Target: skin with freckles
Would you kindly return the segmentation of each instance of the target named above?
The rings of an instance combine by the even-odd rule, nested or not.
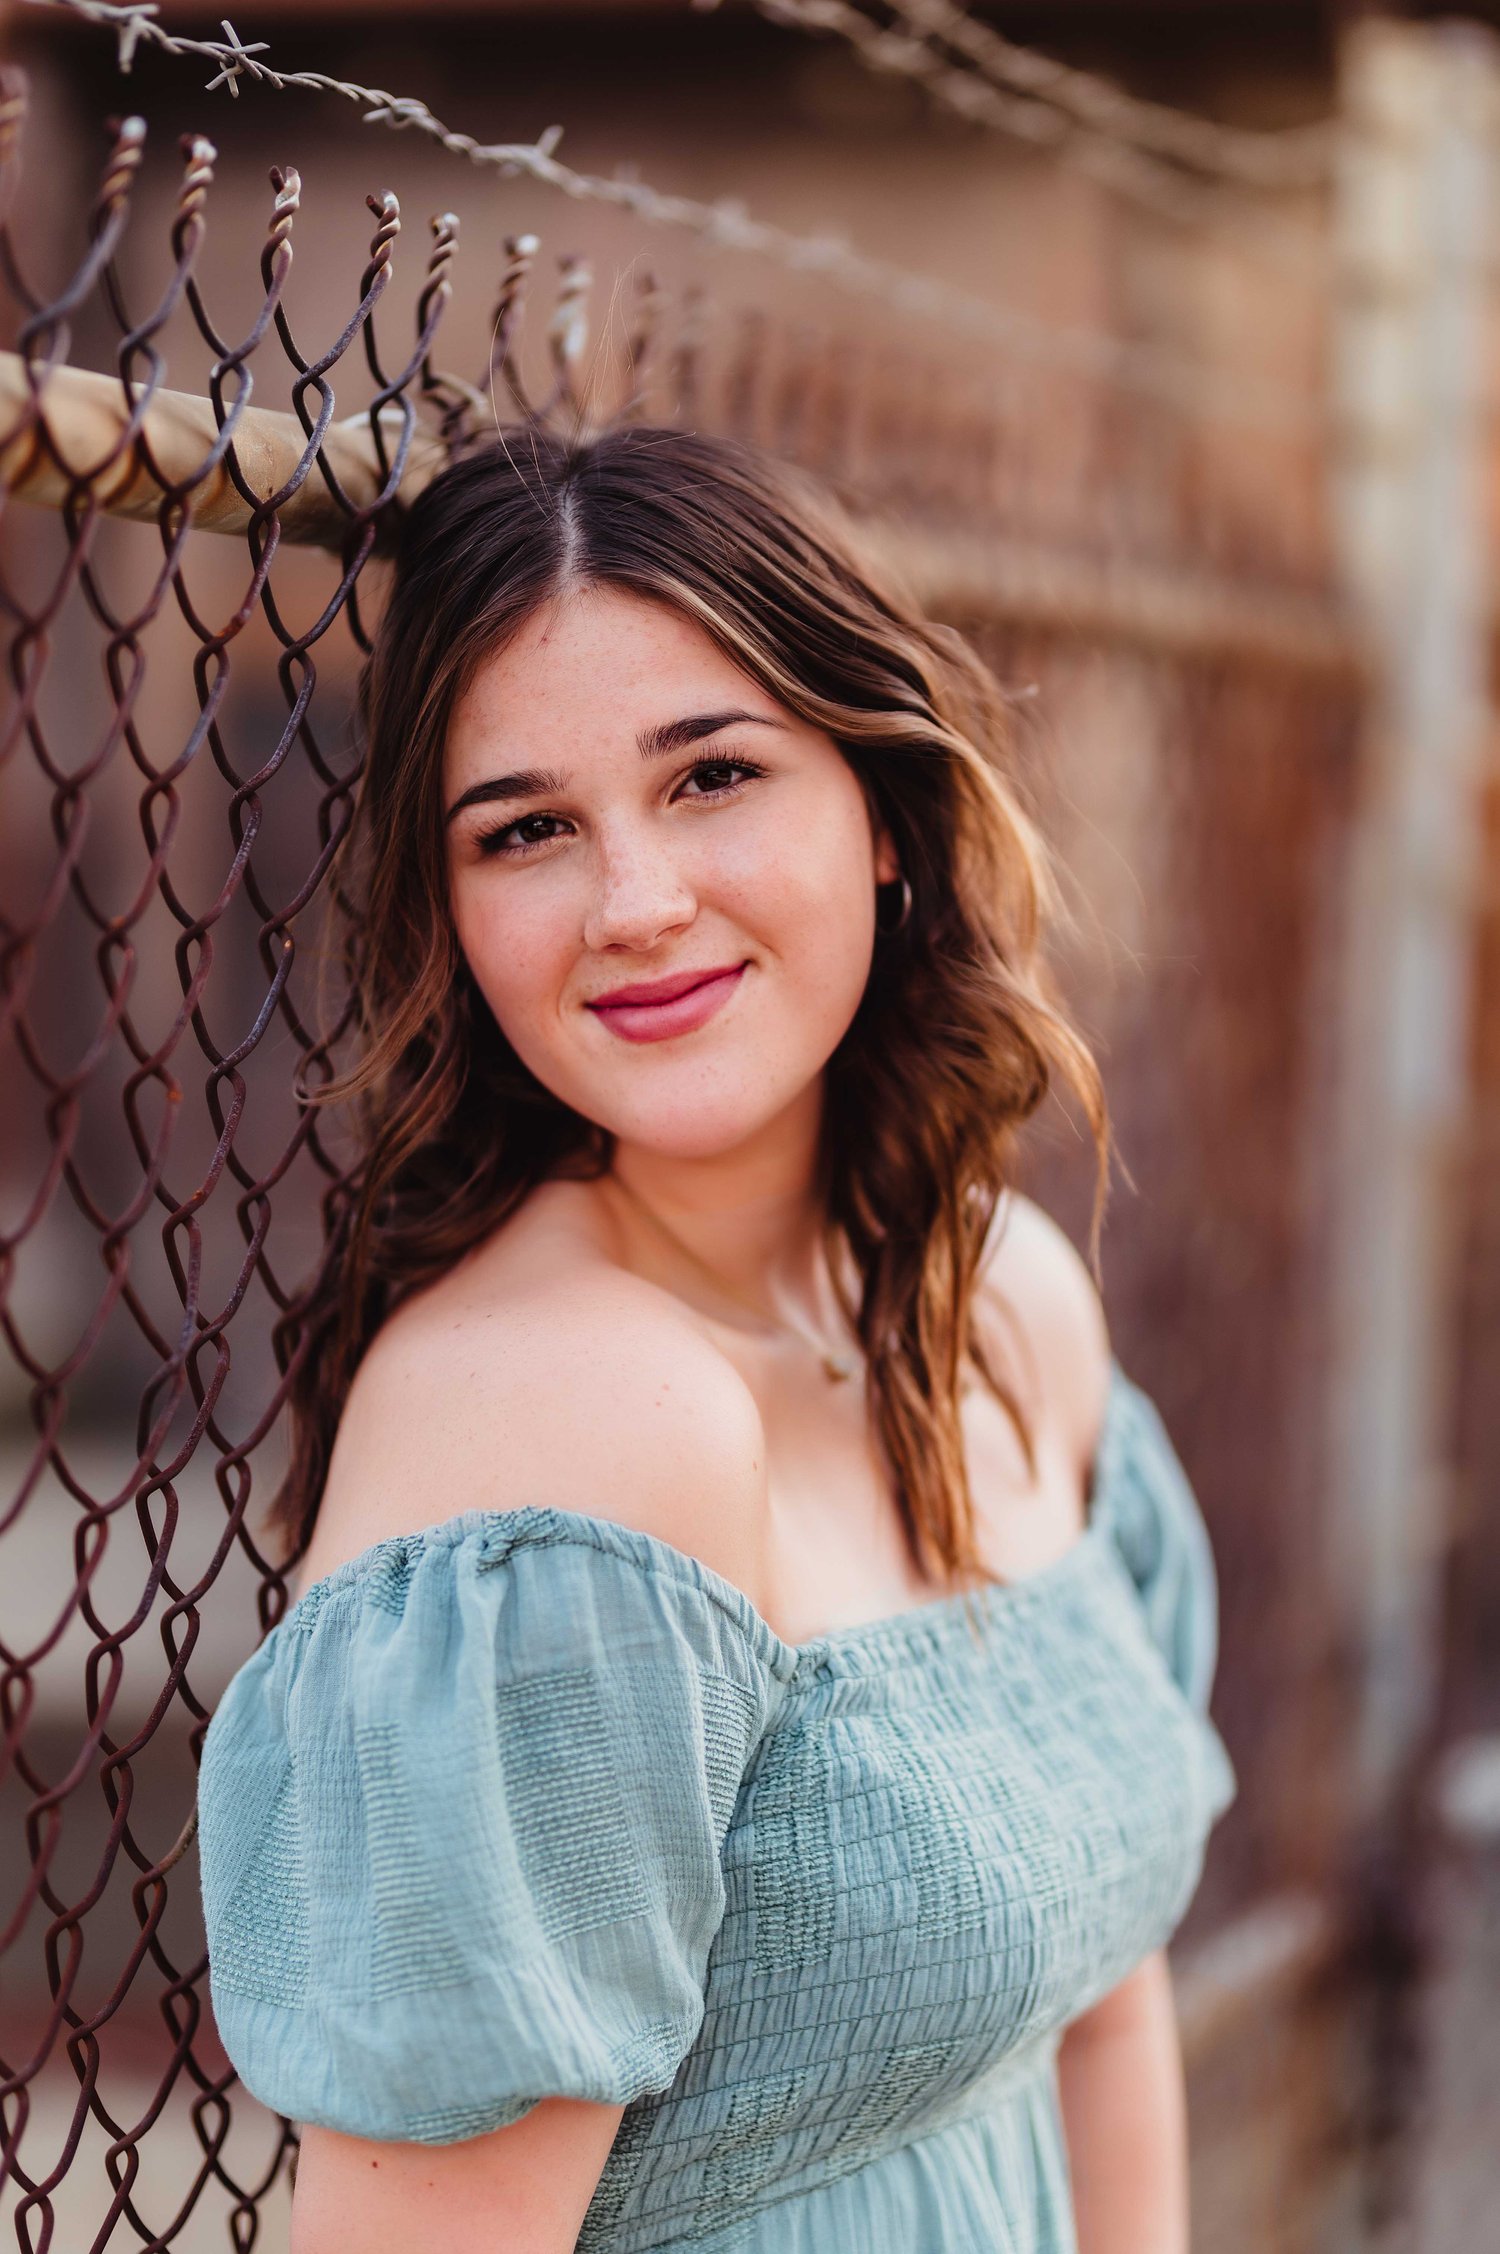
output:
[[[831,738],[777,704],[684,615],[611,588],[588,588],[544,606],[480,672],[450,723],[444,768],[453,915],[460,944],[482,994],[522,1061],[571,1106],[644,1152],[693,1164],[753,1141],[785,1108],[803,1101],[854,1015],[870,969],[877,885],[897,876],[890,842],[876,838],[859,780]],[[727,990],[704,1024],[651,1041],[626,1037],[653,1026],[616,1028],[590,1004],[621,988],[717,969]],[[662,720],[665,701],[673,717],[743,715],[692,743],[642,756],[638,738]],[[551,781],[560,787],[458,805],[468,792],[506,777]]]

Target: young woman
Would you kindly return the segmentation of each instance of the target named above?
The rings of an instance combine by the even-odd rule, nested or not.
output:
[[[1236,1778],[1206,1711],[1216,1651],[1215,1579],[1203,1522],[1155,1412],[1114,1361],[1091,1276],[1058,1227],[1010,1188],[1017,1132],[1050,1087],[1071,1088],[1106,1151],[1105,1112],[1089,1053],[1044,992],[1038,957],[1051,898],[1041,849],[1007,782],[1003,696],[975,655],[861,561],[854,531],[805,481],[738,446],[667,429],[622,428],[576,446],[531,432],[457,462],[413,505],[360,700],[368,746],[356,974],[362,1051],[349,1081],[362,1150],[322,1285],[282,1341],[295,1367],[293,1463],[274,1515],[301,1594],[230,1684],[202,1748],[200,1845],[213,2003],[229,2058],[254,2096],[301,2125],[293,2252],[608,2254],[1184,2254],[1187,2243],[1183,2082],[1165,1956]]]

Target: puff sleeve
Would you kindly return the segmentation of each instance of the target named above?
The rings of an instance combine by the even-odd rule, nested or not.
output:
[[[477,1513],[379,1544],[308,1591],[233,1678],[205,1733],[198,1786],[200,1869],[214,2011],[228,2058],[254,2096],[288,2118],[374,2139],[446,2144],[512,2123],[548,2094],[624,2103],[670,2085],[703,2020],[706,1959],[726,1906],[720,1854],[743,1772],[776,1696],[764,1659],[702,1589],[642,1560],[642,1544],[600,1545],[567,1512]]]
[[[1176,1685],[1197,1719],[1204,1756],[1213,1818],[1231,1804],[1239,1789],[1229,1755],[1208,1712],[1218,1659],[1218,1587],[1213,1551],[1201,1508],[1155,1403],[1116,1366],[1106,1455],[1100,1466],[1099,1492],[1101,1516],[1134,1585],[1149,1634]]]

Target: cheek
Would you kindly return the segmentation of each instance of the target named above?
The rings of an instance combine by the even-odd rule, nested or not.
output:
[[[810,991],[828,989],[832,998],[852,986],[851,1011],[868,974],[874,935],[875,852],[863,801],[851,779],[852,797],[842,789],[806,795],[788,817],[778,808],[775,819],[747,828],[716,852],[713,879],[716,896],[739,923],[773,951],[785,972]]]
[[[493,881],[493,871],[476,872],[472,883],[462,878],[452,888],[451,902],[457,939],[478,987],[504,1031],[532,1023],[543,1015],[564,974],[570,957],[563,919],[540,887],[525,897],[521,888]]]

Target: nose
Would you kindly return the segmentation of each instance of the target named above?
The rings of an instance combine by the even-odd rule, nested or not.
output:
[[[663,938],[690,925],[697,911],[697,895],[672,848],[660,839],[617,834],[601,840],[596,865],[596,878],[586,914],[583,937],[589,949],[648,952]]]

